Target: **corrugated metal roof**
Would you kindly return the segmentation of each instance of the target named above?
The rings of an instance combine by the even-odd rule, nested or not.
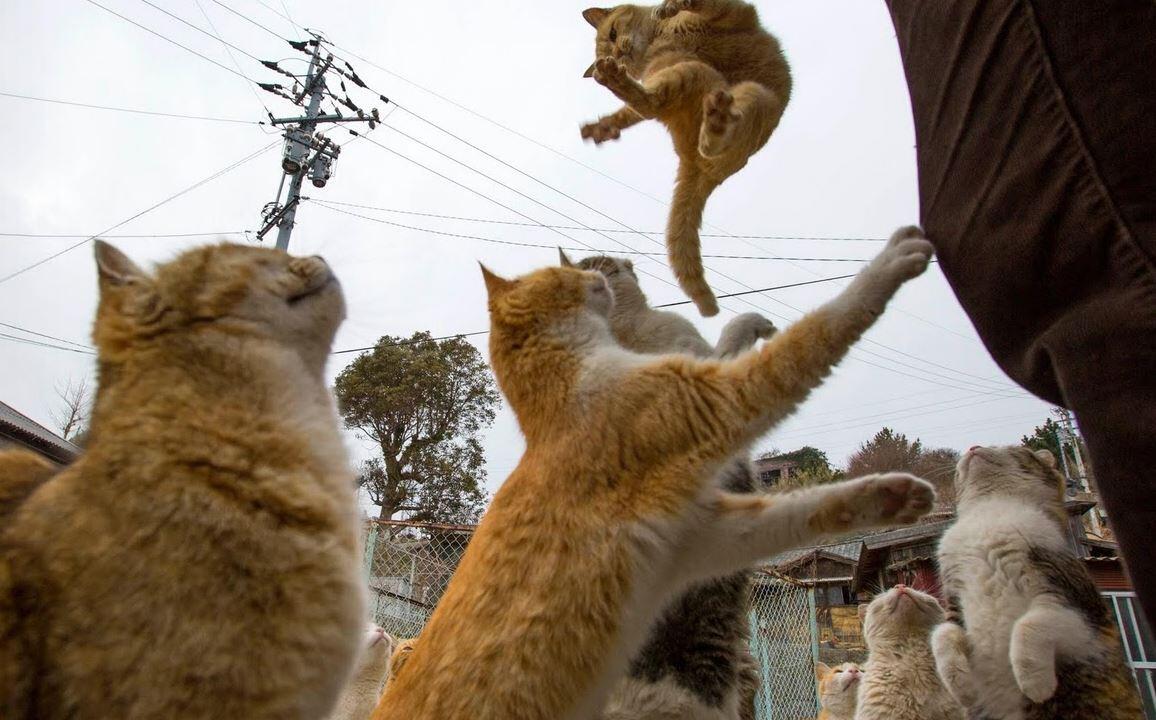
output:
[[[0,402],[0,432],[8,429],[17,439],[32,445],[61,462],[71,462],[81,453],[82,449],[37,423],[5,403]]]
[[[841,543],[792,549],[778,554],[766,560],[764,564],[775,567],[780,567],[790,565],[817,552],[823,552],[844,558],[852,563],[858,561],[862,539],[857,539]]]

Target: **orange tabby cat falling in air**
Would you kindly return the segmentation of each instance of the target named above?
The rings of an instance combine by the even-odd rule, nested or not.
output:
[[[340,286],[320,257],[298,258],[270,249],[225,244],[196,248],[147,273],[112,246],[96,242],[100,300],[94,332],[101,367],[90,442],[79,460],[36,487],[0,528],[0,716],[6,720],[117,720],[174,719],[317,720],[331,711],[356,658],[365,622],[365,593],[354,482],[323,371],[345,308]]]
[[[622,130],[646,119],[656,118],[668,128],[680,163],[666,233],[666,242],[671,266],[680,285],[705,317],[717,314],[718,304],[704,277],[698,233],[707,199],[715,188],[746,165],[750,157],[764,145],[777,126],[791,95],[792,79],[778,40],[761,27],[755,7],[742,0],[668,0],[658,7],[630,5],[587,9],[582,15],[596,30],[596,60],[586,72],[627,105],[582,127],[581,136],[599,143],[618,138]]]
[[[571,268],[550,267],[510,281],[483,270],[489,295],[491,366],[526,438],[526,452],[491,504],[402,673],[387,687],[374,720],[587,720],[597,715],[667,601],[696,581],[732,574],[764,557],[832,533],[912,522],[930,509],[935,494],[928,483],[900,472],[876,475],[775,496],[731,494],[715,483],[720,466],[790,414],[876,319],[901,284],[925,270],[932,248],[916,228],[901,230],[840,296],[767,341],[762,348],[727,360],[706,360],[687,355],[638,355],[616,344],[607,320],[613,300],[603,275]]]

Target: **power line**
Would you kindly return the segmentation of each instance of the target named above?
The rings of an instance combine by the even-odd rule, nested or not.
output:
[[[392,148],[383,144],[372,138],[347,128],[347,132],[364,137],[366,141],[431,173],[486,200],[535,223],[587,248],[593,250],[592,246],[559,230],[550,228],[528,215],[446,175]],[[637,270],[664,283],[676,287],[675,284],[643,269]]]
[[[0,340],[4,340],[35,346],[59,350],[88,355],[95,355],[95,352],[78,348],[55,345],[50,343],[45,343],[25,338],[0,333]]]
[[[155,234],[100,234],[104,238],[141,239],[145,238],[156,239],[198,237],[246,235],[251,231],[245,230],[235,231]],[[93,236],[83,234],[54,234],[40,233],[36,234],[26,233],[0,232],[0,237],[45,238],[59,239],[80,238],[89,238]]]
[[[194,0],[198,9],[208,24],[215,38],[225,45],[226,52],[229,56],[230,60],[236,69],[241,73],[241,67],[230,48],[233,47],[230,43],[226,43],[202,5],[199,0]],[[272,117],[272,113],[262,97],[257,93],[257,89],[249,84],[248,89],[265,113],[267,117]],[[258,62],[263,62],[251,55],[249,56]]]
[[[522,222],[414,211],[355,203],[326,200],[330,204],[408,215],[485,224],[525,227],[541,227],[540,225]],[[740,239],[747,238],[774,240],[884,242],[887,238],[859,237],[818,237],[775,235],[740,235],[701,233],[699,237]],[[548,227],[564,230],[586,230],[602,233],[623,233],[642,234],[654,236],[665,236],[665,231],[642,231],[608,228],[590,228],[583,226],[548,225]]]
[[[456,338],[462,338],[487,334],[491,331],[488,330],[479,331],[429,338],[428,341],[438,341]],[[334,355],[368,351],[375,349],[377,345],[358,348],[353,348],[331,352]],[[410,345],[426,341],[428,339],[417,340],[419,341],[411,340],[400,341],[386,344],[388,347]]]
[[[170,12],[148,0],[139,0],[145,4],[185,25],[190,28],[219,42],[229,49],[235,50],[243,54],[256,62],[261,63],[260,59],[243,49],[233,44],[226,41],[214,32],[207,31],[197,25],[186,20]],[[243,73],[237,68],[239,74],[244,77]]]
[[[137,22],[93,0],[84,0],[87,2],[129,23],[196,56],[222,69],[247,81],[247,82],[256,84],[256,82],[244,74],[217,61],[199,52]]]
[[[119,222],[98,233],[86,237],[80,241],[31,264],[0,278],[1,285],[27,272],[88,243],[106,233],[116,229],[208,183],[246,163],[279,144],[281,140],[275,140],[267,145],[186,188],[175,193],[126,219]]]
[[[350,216],[398,228],[442,236],[504,245],[554,250],[559,249],[557,245],[502,240],[469,234],[457,233],[410,225],[373,217],[331,206],[327,200],[310,199],[314,202],[329,210]],[[745,256],[710,254],[703,254],[704,258],[752,260],[783,260],[829,262],[846,262],[867,263],[870,259],[832,258],[791,258],[772,256]],[[665,253],[619,250],[608,250],[567,247],[562,247],[563,250],[572,251],[594,252],[601,254],[626,254],[653,257],[664,257]]]
[[[87,349],[92,349],[92,346],[41,333],[11,324],[0,322],[0,326],[7,327],[7,328],[46,339],[52,340]]]
[[[267,27],[230,7],[219,0],[211,0],[212,2],[236,16],[246,21],[273,36],[287,43],[289,42],[288,39],[275,32]]]
[[[12,98],[86,108],[162,117],[251,125],[264,125],[261,122],[241,119],[194,115],[145,110],[85,103],[31,96],[1,91],[0,96]]]
[[[766,292],[831,281],[854,277],[853,275],[840,276],[764,288],[717,296],[721,299],[741,296],[754,292]],[[432,340],[442,340],[455,337],[467,337],[488,334],[490,330],[483,330],[439,337]],[[372,350],[375,346],[369,346],[335,351],[331,354],[342,354]],[[687,304],[691,301],[683,301],[653,306],[657,308],[669,307],[677,305]],[[399,345],[412,344],[412,340],[403,342],[395,343],[391,345]]]

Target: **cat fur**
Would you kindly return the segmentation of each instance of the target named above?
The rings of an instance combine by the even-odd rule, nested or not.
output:
[[[10,720],[221,718],[316,720],[331,712],[358,653],[366,607],[354,479],[323,373],[333,338],[346,312],[339,284],[321,258],[299,258],[271,249],[225,244],[195,248],[147,273],[106,242],[95,242],[101,296],[94,331],[101,373],[90,442],[81,458],[42,485],[21,505],[0,537],[0,717]]]
[[[330,716],[330,720],[368,720],[377,704],[391,671],[392,659],[396,644],[393,638],[380,627],[371,624],[366,632],[362,654],[356,671],[346,685],[337,704],[337,708]]]
[[[59,471],[60,467],[34,452],[19,450],[0,451],[0,528],[4,527],[16,510],[32,492]]]
[[[745,166],[775,130],[790,98],[792,83],[790,69],[777,39],[761,27],[755,6],[741,0],[669,0],[656,7],[632,5],[587,9],[582,15],[596,30],[596,61],[586,72],[625,103],[624,107],[582,127],[581,135],[598,143],[618,138],[622,130],[642,120],[655,118],[668,128],[679,163],[666,233],[666,243],[671,267],[679,283],[704,316],[715,316],[719,308],[703,272],[699,233],[707,199],[718,186]]]
[[[696,585],[668,606],[639,652],[631,661],[627,676],[614,690],[603,713],[603,720],[660,720],[664,718],[726,718],[730,720],[754,720],[754,702],[760,683],[758,664],[749,651],[749,572],[743,572]],[[623,348],[640,353],[684,352],[700,357],[726,358],[742,353],[775,332],[774,324],[754,312],[736,316],[724,327],[718,344],[712,348],[690,321],[675,313],[650,308],[629,260],[601,255],[582,259],[575,263],[560,249],[561,264],[602,273],[615,297],[609,320],[612,333]],[[747,456],[729,461],[720,475],[719,486],[736,493],[754,491],[753,474]]]
[[[387,688],[373,719],[586,720],[597,716],[666,603],[696,581],[732,574],[777,551],[857,528],[908,523],[930,510],[935,494],[930,484],[906,474],[879,475],[773,496],[732,494],[714,485],[720,466],[793,411],[873,322],[902,283],[925,270],[932,248],[917,229],[903,229],[840,296],[768,340],[760,349],[731,360],[701,360],[685,355],[648,356],[629,352],[614,340],[607,320],[613,300],[603,275],[554,266],[508,281],[483,268],[491,318],[490,354],[495,376],[525,435],[526,451],[483,517],[455,573],[403,671]]]
[[[971,448],[957,464],[958,521],[943,536],[938,553],[945,593],[957,614],[933,632],[933,646],[939,672],[948,688],[976,717],[991,720],[1135,720],[1144,717],[1131,673],[1126,664],[1116,623],[1083,564],[1068,545],[1068,518],[1063,506],[1064,481],[1050,452],[1016,446]]]
[[[815,667],[816,678],[818,685],[821,710],[816,720],[854,720],[858,689],[863,673],[857,664],[848,662],[833,668],[819,661]]]
[[[857,697],[855,720],[964,720],[964,711],[944,686],[937,674],[930,644],[931,630],[944,619],[943,609],[933,596],[900,584],[875,598],[869,605],[860,607],[864,636],[869,652]]]

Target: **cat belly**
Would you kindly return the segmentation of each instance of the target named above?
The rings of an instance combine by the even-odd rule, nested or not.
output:
[[[705,704],[695,695],[669,678],[664,678],[656,682],[650,682],[628,677],[616,688],[599,720],[736,720],[739,716],[739,700],[737,691],[733,689],[721,706],[716,707]]]

